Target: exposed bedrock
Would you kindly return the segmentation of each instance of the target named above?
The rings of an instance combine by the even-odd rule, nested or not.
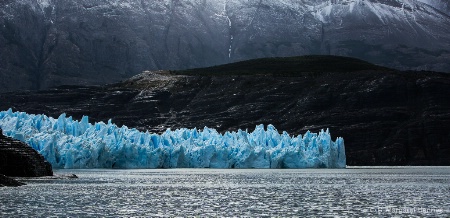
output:
[[[425,70],[450,72],[450,14],[449,3],[445,0],[391,0],[332,0],[275,1],[251,0],[163,0],[155,1],[123,0],[1,0],[0,5],[0,92],[25,89],[38,90],[61,85],[96,85],[117,82],[147,70],[184,69],[209,66],[256,58],[293,56],[313,54],[351,56],[389,67],[404,70]]]
[[[45,158],[28,145],[17,140],[7,137],[2,134],[0,129],[0,173],[7,176],[18,177],[31,177],[52,176],[53,174],[52,168],[50,164],[44,159]]]
[[[0,96],[0,110],[6,110],[11,107],[15,111],[24,111],[28,113],[46,114],[57,118],[62,112],[79,120],[82,115],[88,115],[91,121],[106,121],[110,118],[117,124],[160,133],[167,128],[200,128],[204,126],[215,128],[219,131],[246,129],[253,130],[257,124],[273,124],[280,130],[284,130],[292,134],[303,134],[308,130],[315,132],[328,128],[334,137],[342,136],[346,143],[347,165],[450,165],[450,75],[428,72],[358,71],[360,72],[324,73],[305,73],[294,76],[256,75],[240,76],[189,76],[164,73],[147,73],[118,84],[100,87],[62,87],[45,91],[8,93]]]

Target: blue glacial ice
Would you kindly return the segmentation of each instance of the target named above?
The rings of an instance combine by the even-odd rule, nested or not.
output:
[[[54,168],[345,168],[346,161],[344,141],[341,137],[333,141],[328,130],[317,133],[306,132],[305,134],[294,137],[285,132],[281,134],[271,124],[264,130],[264,125],[258,125],[254,131],[250,133],[246,131],[228,132],[221,134],[215,130],[206,127],[202,130],[188,129],[167,130],[161,134],[153,134],[132,129],[125,126],[119,127],[109,121],[105,123],[101,122],[90,124],[86,115],[79,122],[63,114],[57,119],[43,115],[35,115],[22,112],[14,112],[10,109],[0,112],[0,126],[4,134],[27,143],[45,157],[47,161],[51,163]]]

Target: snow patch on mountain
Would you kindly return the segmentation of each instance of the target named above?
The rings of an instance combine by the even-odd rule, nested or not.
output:
[[[418,1],[428,5],[440,11],[445,12],[446,12],[447,15],[450,15],[450,2],[447,0],[416,0]]]

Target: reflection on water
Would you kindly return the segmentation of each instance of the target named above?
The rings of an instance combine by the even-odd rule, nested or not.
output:
[[[40,217],[53,216],[161,216],[165,217],[182,216],[273,216],[331,216],[335,215],[350,216],[450,216],[450,167],[422,167],[420,168],[382,168],[372,169],[366,168],[334,169],[278,170],[255,170],[177,169],[143,170],[58,170],[56,174],[77,174],[80,179],[64,179],[60,180],[40,179],[25,180],[28,185],[16,188],[0,188],[0,217],[21,216],[36,216]]]

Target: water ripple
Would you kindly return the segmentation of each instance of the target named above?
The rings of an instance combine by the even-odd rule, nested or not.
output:
[[[17,188],[0,188],[0,217],[23,216],[43,217],[54,216],[108,217],[153,216],[159,217],[190,216],[223,216],[227,217],[246,216],[270,217],[337,216],[404,216],[415,217],[432,216],[445,217],[450,215],[450,168],[402,168],[368,169],[363,168],[334,170],[327,169],[301,170],[223,170],[201,169],[141,170],[65,170],[56,172],[61,174],[76,173],[80,179],[68,180],[55,180],[35,179],[25,180],[28,185]]]

